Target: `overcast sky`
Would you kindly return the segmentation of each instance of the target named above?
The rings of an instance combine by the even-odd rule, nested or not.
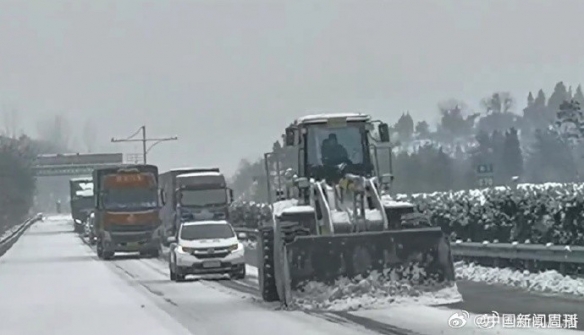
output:
[[[129,135],[145,123],[151,136],[177,135],[180,141],[160,144],[150,152],[150,161],[165,169],[181,166],[219,166],[229,173],[233,172],[241,158],[255,158],[267,150],[293,118],[314,110],[346,111],[361,110],[392,123],[403,111],[410,110],[415,118],[436,119],[436,103],[449,98],[460,98],[475,106],[481,98],[496,90],[511,90],[523,107],[527,91],[543,88],[549,93],[558,80],[574,85],[584,81],[584,1],[540,0],[440,0],[270,1],[170,0],[150,1],[128,0],[0,0],[0,107],[18,109],[22,126],[27,133],[34,133],[39,119],[55,113],[63,113],[80,129],[88,118],[96,124],[102,150],[139,151],[135,144],[108,144],[110,137]]]

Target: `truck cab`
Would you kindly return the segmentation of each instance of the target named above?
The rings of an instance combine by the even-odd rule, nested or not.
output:
[[[69,183],[70,195],[69,200],[74,227],[74,231],[79,233],[83,231],[83,226],[94,206],[94,198],[92,177],[79,177],[70,179]]]
[[[157,256],[159,251],[159,239],[155,233],[160,226],[161,222],[159,216],[161,200],[158,185],[158,168],[153,165],[133,165],[126,166],[102,168],[94,171],[95,207],[97,253],[100,258],[109,259],[113,257],[116,252],[138,252],[142,255]]]
[[[218,171],[207,171],[205,172],[195,172],[184,174],[177,176],[176,185],[176,196],[177,200],[176,217],[178,223],[186,221],[219,220],[229,220],[229,206],[232,202],[233,194],[232,190],[227,187],[226,180],[223,174]]]

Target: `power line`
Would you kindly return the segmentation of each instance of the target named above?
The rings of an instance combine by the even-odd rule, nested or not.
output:
[[[142,142],[143,152],[143,163],[146,164],[147,162],[147,153],[156,145],[162,142],[178,140],[178,137],[174,136],[173,137],[151,138],[146,138],[146,126],[141,126],[135,133],[128,137],[124,139],[120,139],[112,138],[111,141],[112,143],[131,142]],[[133,138],[141,132],[143,137],[140,139]],[[147,146],[147,142],[155,142],[148,147]]]

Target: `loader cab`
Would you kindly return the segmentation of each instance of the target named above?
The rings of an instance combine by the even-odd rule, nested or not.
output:
[[[369,135],[374,128],[369,115],[354,113],[348,114],[331,114],[307,116],[299,119],[290,127],[286,128],[285,141],[286,146],[298,146],[298,176],[320,180],[334,181],[339,179],[346,173],[350,173],[365,176],[373,176],[374,170],[369,151]],[[388,125],[382,124],[379,129],[380,136]]]

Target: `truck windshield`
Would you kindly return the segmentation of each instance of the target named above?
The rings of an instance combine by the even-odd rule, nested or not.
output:
[[[80,197],[75,199],[74,198],[73,206],[74,206],[76,210],[90,209],[94,207],[94,198],[92,197]]]
[[[198,224],[194,225],[184,225],[181,227],[180,238],[184,240],[193,240],[216,239],[225,239],[234,237],[235,235],[230,225],[226,224]]]
[[[148,209],[158,207],[158,195],[155,189],[133,188],[119,188],[107,190],[102,197],[104,209],[108,210],[135,209]]]
[[[215,205],[222,205],[227,203],[227,193],[225,188],[221,188],[219,189],[191,190],[185,190],[181,191],[180,202],[182,206],[202,207],[206,206]]]

